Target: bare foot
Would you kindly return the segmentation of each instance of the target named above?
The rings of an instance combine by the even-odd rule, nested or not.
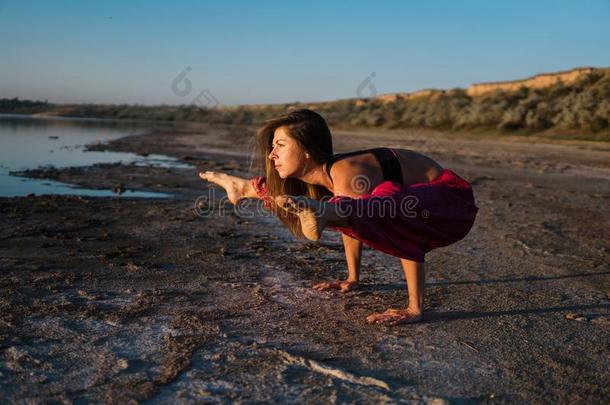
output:
[[[310,240],[315,241],[319,240],[326,225],[327,221],[325,214],[326,210],[320,210],[322,202],[302,196],[295,196],[283,195],[275,197],[275,201],[278,206],[283,209],[298,216],[300,221],[302,231],[305,237]]]
[[[421,311],[417,311],[408,308],[404,309],[389,309],[382,313],[376,313],[372,314],[367,317],[367,321],[370,323],[385,324],[391,326],[393,326],[405,323],[413,323],[421,321],[423,318],[423,314]]]
[[[356,281],[352,281],[344,280],[346,281],[336,280],[338,281],[320,283],[312,287],[315,289],[321,291],[329,290],[334,289],[339,290],[344,293],[354,290],[357,286],[358,283]]]
[[[244,191],[247,184],[248,180],[239,177],[217,172],[208,171],[204,172],[200,172],[198,177],[218,185],[224,188],[227,194],[229,201],[233,204],[237,204],[240,199],[244,198]]]

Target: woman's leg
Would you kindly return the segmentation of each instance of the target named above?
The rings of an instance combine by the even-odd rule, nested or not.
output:
[[[347,227],[349,224],[347,217],[343,215],[337,205],[317,200],[302,196],[295,196],[283,195],[275,197],[275,201],[277,205],[285,210],[298,216],[304,236],[308,239],[316,241],[320,239],[323,231],[327,226]]]
[[[423,316],[423,304],[425,288],[425,264],[422,262],[418,262],[406,259],[401,259],[401,262],[407,284],[408,296],[408,300],[407,307],[403,309],[389,309],[382,313],[376,313],[367,317],[367,321],[371,323],[386,324],[393,326],[404,323],[414,323],[422,320]]]

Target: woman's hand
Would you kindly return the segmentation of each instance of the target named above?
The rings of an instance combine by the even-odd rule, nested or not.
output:
[[[199,173],[199,177],[202,179],[218,185],[224,188],[227,194],[229,201],[234,205],[238,203],[241,199],[249,197],[251,193],[250,187],[251,188],[250,180],[218,172],[207,171]]]
[[[329,290],[334,289],[339,290],[344,293],[354,290],[357,286],[358,283],[356,281],[344,280],[337,280],[337,281],[321,283],[313,286],[314,289],[321,291]]]

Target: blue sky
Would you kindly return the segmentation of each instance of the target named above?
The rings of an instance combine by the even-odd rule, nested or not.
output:
[[[580,66],[610,67],[610,0],[554,1],[431,0],[425,1],[228,1],[52,1],[0,0],[0,97],[15,97],[63,102],[166,104],[190,104],[202,91],[225,105],[328,100],[357,97],[359,84],[369,77],[376,93],[413,91],[423,88],[465,87],[474,82],[508,80]],[[189,66],[185,76],[190,82],[190,89],[180,80],[177,92],[171,83]]]

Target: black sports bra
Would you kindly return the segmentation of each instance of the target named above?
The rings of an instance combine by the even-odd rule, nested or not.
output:
[[[401,184],[403,183],[402,171],[398,157],[395,151],[386,147],[381,148],[375,148],[358,151],[337,154],[331,157],[326,163],[326,171],[332,183],[332,179],[330,175],[330,171],[333,164],[337,161],[344,158],[361,154],[370,153],[374,154],[382,169],[384,181],[390,181],[397,182]]]

